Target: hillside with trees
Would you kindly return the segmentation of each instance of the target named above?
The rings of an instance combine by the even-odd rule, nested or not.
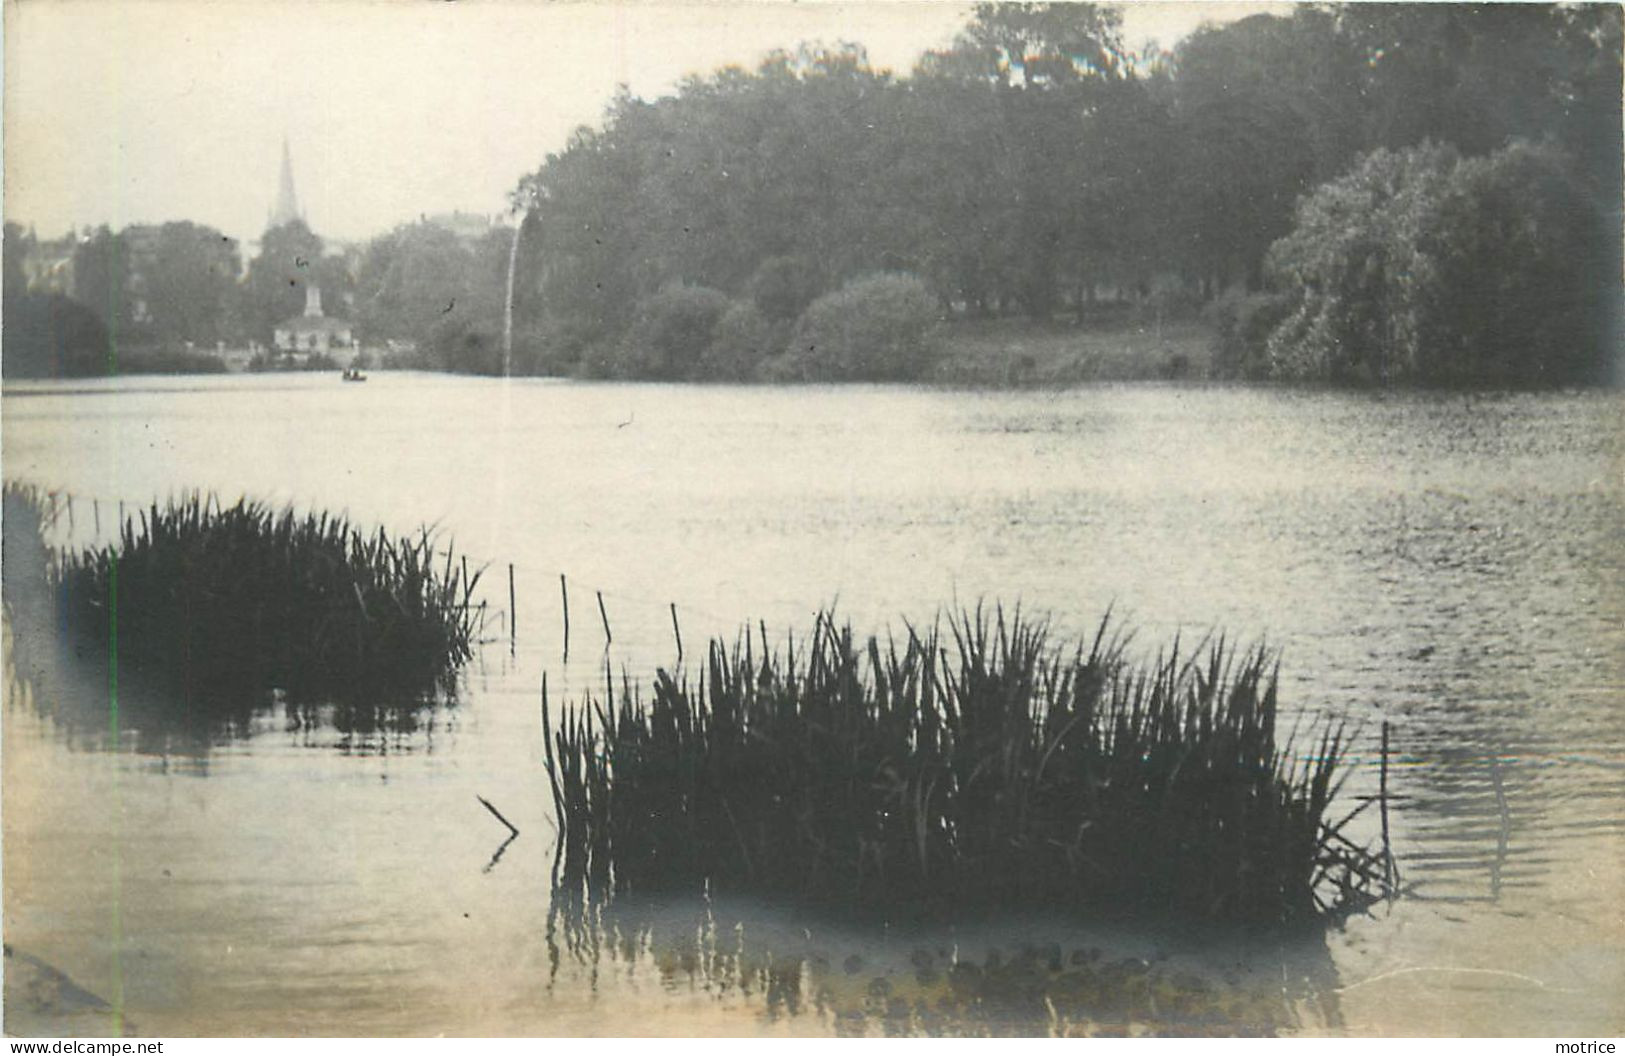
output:
[[[1367,381],[1532,383],[1594,380],[1607,369],[1618,318],[1620,165],[1620,13],[1609,5],[1314,5],[1199,30],[1169,54],[1129,54],[1115,9],[1084,4],[982,4],[950,49],[926,55],[906,78],[873,68],[858,45],[807,46],[770,55],[754,70],[732,68],[687,80],[667,99],[616,98],[599,129],[584,128],[519,185],[515,200],[530,211],[522,241],[516,370],[632,377],[844,377],[851,372],[795,340],[813,303],[884,275],[913,277],[935,302],[937,323],[1007,317],[1046,327],[1205,313],[1224,338],[1218,368],[1259,377]],[[1381,236],[1430,276],[1432,308],[1398,305],[1388,291],[1343,287],[1335,296],[1394,332],[1359,348],[1328,323],[1326,279],[1307,258],[1328,252],[1326,226],[1359,181],[1415,158],[1447,159],[1455,189],[1415,206],[1428,229]],[[912,357],[912,377],[933,377],[931,354]]]

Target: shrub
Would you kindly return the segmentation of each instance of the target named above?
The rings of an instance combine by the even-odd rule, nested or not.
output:
[[[541,322],[516,326],[514,337],[514,373],[523,375],[570,376],[580,372],[584,355],[599,336],[596,327],[571,318],[549,318]]]
[[[697,375],[704,378],[720,380],[754,380],[763,361],[782,349],[784,342],[783,327],[774,325],[751,302],[737,302],[729,307],[717,323],[712,343],[701,358]]]
[[[914,380],[926,375],[939,352],[940,304],[921,279],[907,274],[885,273],[859,278],[813,302],[798,321],[791,348],[808,376],[822,380]]]
[[[1422,380],[1451,383],[1481,380],[1522,384],[1603,380],[1617,337],[1613,325],[1621,277],[1611,266],[1610,237],[1618,247],[1619,231],[1574,180],[1572,162],[1556,151],[1519,142],[1487,157],[1465,159],[1458,165],[1418,248],[1431,264],[1417,323],[1417,368]]]
[[[632,325],[624,340],[619,373],[623,376],[673,380],[691,376],[698,370],[702,356],[711,345],[719,321],[731,303],[725,294],[705,286],[668,285],[655,294],[640,301],[636,307]]]
[[[588,343],[582,347],[575,371],[577,377],[589,380],[631,378],[624,353],[624,344],[611,338],[599,338]]]
[[[111,354],[112,345],[107,328],[98,314],[86,305],[58,293],[39,293],[11,289],[9,282],[5,294],[3,330],[4,355],[0,357],[0,368],[6,377],[74,377],[106,374],[116,365]]]
[[[1290,301],[1279,294],[1267,293],[1249,294],[1234,289],[1215,300],[1205,311],[1214,331],[1214,371],[1219,377],[1261,380],[1270,375],[1268,344],[1270,335],[1290,311]]]
[[[801,383],[813,380],[803,359],[793,351],[785,351],[765,359],[758,365],[755,374],[756,380],[766,383],[783,385]]]
[[[747,284],[747,288],[755,306],[767,320],[793,322],[824,289],[818,270],[807,258],[800,256],[775,256],[763,261]]]
[[[442,369],[454,372],[498,376],[503,375],[504,357],[500,327],[464,316],[448,316],[435,323],[428,332],[427,345],[433,360]]]

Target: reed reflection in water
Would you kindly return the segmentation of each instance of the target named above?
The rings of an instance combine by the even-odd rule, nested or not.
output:
[[[105,657],[76,655],[62,639],[21,643],[8,623],[4,630],[4,676],[8,706],[25,708],[48,720],[56,733],[77,750],[127,750],[141,756],[190,756],[202,767],[212,749],[279,732],[301,747],[337,750],[351,755],[434,751],[437,734],[454,721],[459,697],[454,693],[361,702],[298,700],[280,692],[230,693],[182,703],[164,689],[134,680],[115,685]]]
[[[1281,1033],[1337,1031],[1342,1025],[1337,975],[1323,937],[1268,940],[1215,930],[1199,934],[1072,924],[1038,917],[988,918],[951,926],[900,928],[807,914],[771,903],[701,896],[646,899],[596,897],[581,887],[562,884],[553,888],[547,931],[551,989],[598,988],[613,974],[617,992],[629,979],[646,978],[668,991],[705,995],[720,1006],[750,1010],[765,1023],[857,1036],[1271,1036]]]

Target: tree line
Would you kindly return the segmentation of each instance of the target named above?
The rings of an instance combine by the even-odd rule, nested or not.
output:
[[[1617,5],[1314,4],[1197,30],[1170,51],[1127,49],[1118,10],[1096,4],[982,3],[956,38],[901,75],[874,68],[857,44],[805,45],[683,81],[671,95],[649,101],[619,92],[598,128],[580,128],[513,192],[519,231],[497,225],[475,239],[422,220],[337,254],[300,221],[267,232],[245,269],[237,245],[213,229],[186,223],[91,234],[74,248],[72,298],[33,292],[11,281],[28,238],[7,226],[7,320],[7,343],[28,350],[30,334],[48,334],[40,353],[5,358],[74,373],[101,370],[111,346],[269,342],[275,323],[302,310],[305,286],[320,284],[330,314],[347,313],[368,345],[395,342],[405,365],[488,373],[503,370],[510,250],[514,372],[611,377],[763,379],[928,377],[945,322],[1009,319],[1055,328],[1122,318],[1204,318],[1214,328],[1218,369],[1236,376],[1382,382],[1546,382],[1597,379],[1620,323],[1621,15]]]
[[[1569,347],[1605,331],[1619,288],[1620,10],[1612,5],[1317,4],[1198,30],[1169,53],[1128,51],[1117,10],[1093,4],[982,4],[949,48],[926,54],[906,77],[873,68],[858,45],[809,46],[771,54],[754,69],[729,68],[687,79],[666,99],[615,98],[600,128],[583,128],[520,183],[515,200],[529,212],[522,236],[518,353],[523,370],[632,376],[831,375],[828,364],[803,362],[796,331],[813,302],[880,275],[908,276],[928,289],[941,319],[1011,316],[1085,323],[1123,301],[1191,312],[1206,304],[1233,347],[1228,368],[1262,376],[1445,380],[1485,371],[1492,380],[1567,379],[1595,372],[1600,346]],[[1582,291],[1531,317],[1554,326],[1544,343],[1570,346],[1523,370],[1515,350],[1459,351],[1490,332],[1452,332],[1474,296],[1439,288],[1413,299],[1412,313],[1441,300],[1416,337],[1430,352],[1325,353],[1350,337],[1328,328],[1327,282],[1307,258],[1342,252],[1344,272],[1359,273],[1373,250],[1358,238],[1338,248],[1326,201],[1384,170],[1415,165],[1441,171],[1447,157],[1464,184],[1411,216],[1432,234],[1367,231],[1369,238],[1407,239],[1418,261],[1449,257],[1438,282],[1468,282],[1490,304],[1492,288],[1520,284],[1526,308],[1561,289]],[[687,317],[679,354],[650,355],[651,314]],[[1377,292],[1345,283],[1338,296],[1382,312]],[[1405,368],[1444,344],[1459,348],[1450,364]],[[1486,227],[1522,223],[1524,235],[1492,235]],[[1388,200],[1377,195],[1364,208],[1381,213]]]
[[[214,352],[219,345],[270,347],[277,325],[304,312],[308,287],[320,288],[324,313],[349,318],[371,347],[402,346],[401,365],[492,372],[502,366],[492,327],[500,320],[511,230],[495,224],[477,238],[425,218],[397,228],[366,243],[334,251],[300,219],[267,230],[245,264],[239,244],[212,227],[186,222],[130,226],[116,232],[104,226],[54,243],[44,242],[14,222],[5,225],[6,373],[11,376],[73,376],[123,370],[224,370]],[[29,261],[55,266],[57,275],[30,275]]]

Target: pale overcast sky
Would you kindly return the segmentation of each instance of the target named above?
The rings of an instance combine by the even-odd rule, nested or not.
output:
[[[664,94],[684,75],[730,64],[753,65],[765,51],[807,40],[857,40],[877,65],[906,73],[922,51],[948,42],[967,17],[971,5],[925,0],[904,3],[718,2],[531,3],[469,0],[453,4],[396,0],[5,0],[5,218],[35,224],[41,236],[57,236],[73,225],[195,220],[246,241],[259,235],[274,197],[283,135],[291,142],[298,194],[316,232],[337,239],[363,239],[427,212],[501,212],[509,190],[580,124],[596,125],[619,82],[645,98]],[[1127,37],[1136,48],[1152,37],[1168,46],[1196,25],[1281,5],[1204,2],[1125,4]]]

